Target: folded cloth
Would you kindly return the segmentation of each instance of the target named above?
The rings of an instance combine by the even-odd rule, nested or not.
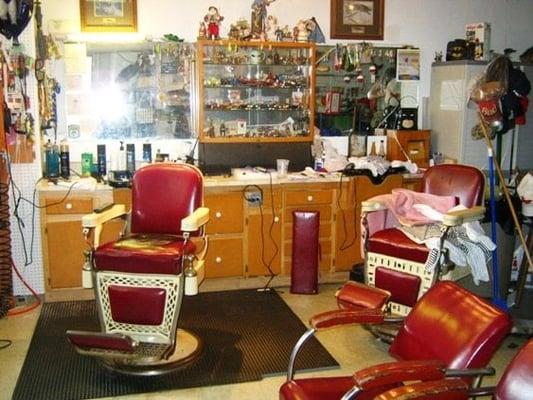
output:
[[[373,197],[370,201],[383,203],[402,225],[411,226],[431,223],[439,220],[438,218],[442,219],[442,215],[456,205],[456,198],[453,196],[441,196],[425,193],[416,192],[402,188],[392,189],[390,194],[381,195]],[[429,208],[438,213],[431,216]]]

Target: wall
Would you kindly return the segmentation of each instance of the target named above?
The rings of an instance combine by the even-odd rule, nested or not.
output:
[[[464,37],[464,28],[467,23],[478,22],[490,22],[492,31],[491,48],[500,51],[508,47],[516,49],[518,55],[532,45],[533,27],[530,20],[533,13],[533,0],[385,0],[385,37],[383,42],[389,44],[409,44],[420,48],[422,54],[421,97],[429,96],[430,65],[436,51],[445,51],[446,43],[451,39]],[[195,41],[199,23],[210,5],[217,5],[224,18],[221,36],[226,36],[230,24],[241,17],[250,18],[251,0],[197,0],[192,3],[170,0],[138,0],[138,26],[140,35],[157,37],[167,33],[174,33],[188,41]],[[268,9],[269,13],[277,16],[281,25],[287,24],[292,28],[299,18],[316,17],[325,35],[329,40],[330,22],[330,0],[276,0]],[[79,29],[79,0],[47,0],[42,4],[45,26],[49,20],[68,20],[72,22],[73,30]],[[328,40],[331,44],[336,41]]]
[[[446,43],[453,38],[464,37],[464,27],[467,23],[484,21],[490,23],[492,29],[491,42],[492,48],[500,51],[508,46],[516,49],[518,55],[532,45],[533,27],[530,20],[533,13],[533,0],[385,0],[385,37],[382,43],[391,44],[409,44],[420,48],[422,60],[420,91],[422,97],[429,97],[430,83],[430,66],[436,51],[445,51]],[[230,24],[241,17],[250,18],[251,0],[197,0],[192,3],[174,0],[137,0],[139,35],[127,35],[139,38],[148,36],[158,37],[166,33],[174,33],[188,41],[195,41],[197,33],[198,25],[210,5],[217,5],[225,18],[221,34],[225,36]],[[330,44],[336,42],[329,39],[330,21],[330,0],[276,0],[269,8],[269,13],[276,15],[282,25],[294,26],[297,20],[301,18],[316,17]],[[42,5],[45,29],[53,21],[62,21],[70,32],[79,32],[79,0],[45,0]],[[33,249],[34,263],[23,269],[23,274],[38,292],[43,292],[42,275],[42,263],[40,259],[40,238],[37,232]],[[14,171],[17,179],[22,180],[25,185],[24,195],[31,198],[34,183],[40,175],[40,164],[37,162],[19,167],[24,170]],[[20,238],[13,234],[14,258],[21,259]],[[28,293],[19,283],[15,283],[15,293]],[[31,219],[31,209],[26,212],[26,220]]]

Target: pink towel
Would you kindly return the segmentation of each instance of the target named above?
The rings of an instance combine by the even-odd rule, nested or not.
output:
[[[392,190],[390,194],[380,195],[374,197],[368,200],[384,204],[387,208],[387,210],[372,212],[367,215],[367,230],[361,223],[361,232],[362,236],[361,245],[361,254],[365,254],[364,244],[366,235],[370,236],[377,231],[397,226],[400,224],[408,226],[421,225],[436,222],[419,212],[413,206],[416,204],[426,205],[441,213],[445,213],[457,204],[457,199],[453,196],[440,196],[424,193],[411,191],[406,189],[399,188]]]

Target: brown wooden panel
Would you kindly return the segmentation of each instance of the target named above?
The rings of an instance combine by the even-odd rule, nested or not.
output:
[[[205,271],[207,279],[208,278],[239,276],[243,276],[243,260],[242,256],[243,252],[243,244],[241,239],[237,238],[233,238],[231,239],[211,239],[206,257],[206,267]]]
[[[113,189],[113,202],[116,204],[123,204],[126,206],[126,210],[128,213],[131,209],[131,204],[132,200],[131,193],[131,189],[127,188],[117,188]]]
[[[68,198],[59,203],[61,197],[56,198],[45,198],[46,212],[48,214],[87,214],[93,212],[93,199],[91,198],[75,197],[77,198]]]
[[[119,218],[109,221],[103,225],[102,231],[100,235],[100,245],[113,241],[115,241],[119,238],[121,233],[123,230],[125,224],[124,220]]]
[[[298,191],[288,190],[285,193],[285,205],[288,206],[303,205],[326,204],[331,204],[333,197],[333,190],[302,190]]]
[[[350,270],[354,264],[362,262],[362,259],[360,255],[360,221],[355,219],[355,209],[350,210],[345,210],[342,212],[338,209],[336,221],[336,229],[335,260],[334,262],[336,271],[341,271]]]
[[[84,260],[83,252],[88,248],[84,240],[80,221],[69,221],[65,222],[48,222],[46,230],[48,249],[48,254],[49,286],[54,289],[57,288],[68,288],[81,287],[81,273]]]
[[[234,193],[214,194],[205,195],[205,206],[210,209],[210,220],[207,225],[207,234],[220,233],[237,233],[243,231],[243,198],[241,192],[232,192]]]
[[[361,205],[359,203],[370,198],[378,195],[390,193],[394,188],[398,188],[402,187],[403,181],[403,177],[399,174],[394,174],[386,177],[382,183],[378,184],[374,184],[368,177],[364,176],[359,176],[355,178],[356,182],[356,199],[357,205]]]
[[[261,276],[271,274],[267,266],[270,262],[270,268],[274,274],[279,274],[281,270],[281,221],[277,221],[272,225],[273,218],[271,214],[263,214],[263,224],[262,228],[263,235],[261,236],[261,215],[250,215],[248,218],[248,247],[247,272],[248,276]]]
[[[417,178],[415,179],[404,179],[403,183],[403,187],[406,189],[418,192],[422,192],[422,180],[421,178]]]

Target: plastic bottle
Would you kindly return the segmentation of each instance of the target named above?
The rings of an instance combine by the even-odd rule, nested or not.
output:
[[[52,144],[49,139],[45,147],[45,176],[50,179],[55,179],[59,177],[59,153],[57,144]]]
[[[67,142],[63,140],[60,145],[60,174],[62,179],[68,180],[70,177],[70,159],[69,146]]]

